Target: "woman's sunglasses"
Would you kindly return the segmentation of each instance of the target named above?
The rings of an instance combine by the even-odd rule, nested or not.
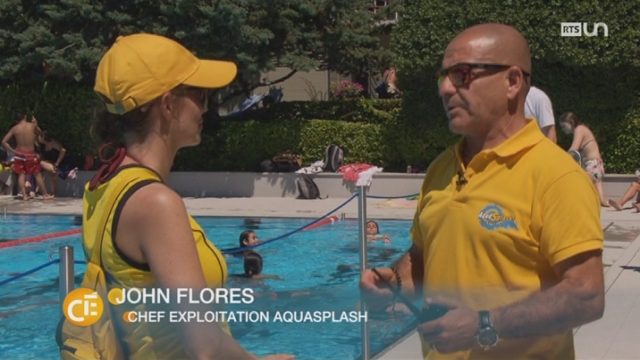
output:
[[[208,109],[208,90],[206,89],[195,87],[185,86],[181,88],[182,94],[186,95],[193,96],[204,109]]]
[[[437,71],[436,75],[438,86],[440,87],[444,81],[444,79],[448,76],[454,86],[459,87],[464,86],[470,83],[472,79],[472,74],[471,70],[476,68],[485,69],[506,69],[514,65],[496,64],[485,64],[465,63],[457,64],[448,68]],[[530,77],[529,73],[521,69],[522,73],[527,77]]]

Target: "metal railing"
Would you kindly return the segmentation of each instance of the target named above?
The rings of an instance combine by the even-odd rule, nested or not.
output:
[[[360,245],[360,271],[361,273],[368,268],[367,259],[367,248],[368,240],[367,242],[366,224],[367,220],[366,211],[366,201],[367,197],[366,194],[367,188],[364,186],[358,186],[358,221]],[[362,342],[362,360],[370,360],[370,341],[369,322],[365,321],[361,322]],[[368,307],[362,297],[360,301],[361,307],[361,311],[366,312]]]
[[[61,312],[66,297],[73,289],[75,284],[74,281],[75,277],[74,260],[74,248],[69,246],[64,246],[59,248],[58,252],[59,254],[59,276],[60,306]]]

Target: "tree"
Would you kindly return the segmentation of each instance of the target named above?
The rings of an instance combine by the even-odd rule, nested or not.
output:
[[[132,0],[124,1],[102,0],[5,0],[0,3],[0,19],[4,27],[0,31],[0,80],[6,83],[49,76],[59,80],[71,80],[88,85],[93,82],[94,73],[100,58],[118,36],[139,32],[150,32],[176,39],[201,57],[233,60],[239,65],[240,73],[230,95],[248,92],[259,86],[273,84],[260,81],[260,74],[279,66],[291,68],[293,73],[315,69],[330,69],[342,73],[361,74],[377,68],[377,60],[385,57],[376,34],[375,18],[365,7],[371,2],[364,0],[226,0],[208,1],[186,0]]]

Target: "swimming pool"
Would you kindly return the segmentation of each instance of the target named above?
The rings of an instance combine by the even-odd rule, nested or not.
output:
[[[229,287],[254,287],[257,294],[254,303],[249,305],[227,305],[227,311],[268,311],[334,311],[338,312],[355,310],[359,298],[357,286],[358,278],[359,250],[357,221],[346,221],[296,233],[290,237],[256,248],[264,258],[264,273],[279,276],[284,280],[265,280],[260,283],[230,277]],[[54,265],[0,287],[0,357],[14,359],[59,359],[54,337],[55,327],[60,316],[58,288],[57,282],[58,266]],[[294,354],[297,359],[357,359],[361,351],[360,323],[334,323],[330,322],[308,323],[269,322],[240,322],[230,323],[233,335],[245,348],[259,356],[282,352]],[[0,280],[46,263],[50,252],[66,245],[74,247],[76,260],[81,260],[80,237],[77,235],[0,249]],[[17,239],[77,228],[73,223],[73,216],[26,215],[8,215],[0,220],[0,234],[3,239]],[[410,245],[408,234],[410,221],[384,221],[379,222],[381,233],[390,234],[392,241],[389,245],[379,242],[369,246],[369,266],[386,266],[402,254]],[[400,315],[391,316],[369,313],[371,354],[379,352],[405,333],[414,316]],[[239,233],[245,229],[242,218],[197,217],[208,237],[221,249],[237,246]],[[285,219],[263,218],[256,232],[261,240],[271,239],[309,223],[310,219]],[[241,258],[227,258],[230,275],[244,272]],[[80,284],[85,265],[76,265],[76,287]]]

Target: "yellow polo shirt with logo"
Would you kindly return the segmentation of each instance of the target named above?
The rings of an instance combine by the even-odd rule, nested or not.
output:
[[[429,167],[421,191],[411,233],[413,243],[424,252],[424,290],[426,296],[445,296],[457,299],[476,311],[490,310],[517,302],[560,282],[552,267],[565,259],[584,252],[603,248],[603,233],[600,221],[600,202],[594,186],[584,171],[565,151],[543,136],[534,120],[528,119],[527,125],[512,137],[495,148],[483,151],[476,155],[465,168],[460,159],[462,142],[442,153]],[[475,350],[444,355],[433,350],[423,341],[422,348],[425,359],[571,359],[575,358],[572,330],[557,335],[515,339],[501,338],[497,346],[487,351]],[[460,170],[468,183],[457,185]]]

